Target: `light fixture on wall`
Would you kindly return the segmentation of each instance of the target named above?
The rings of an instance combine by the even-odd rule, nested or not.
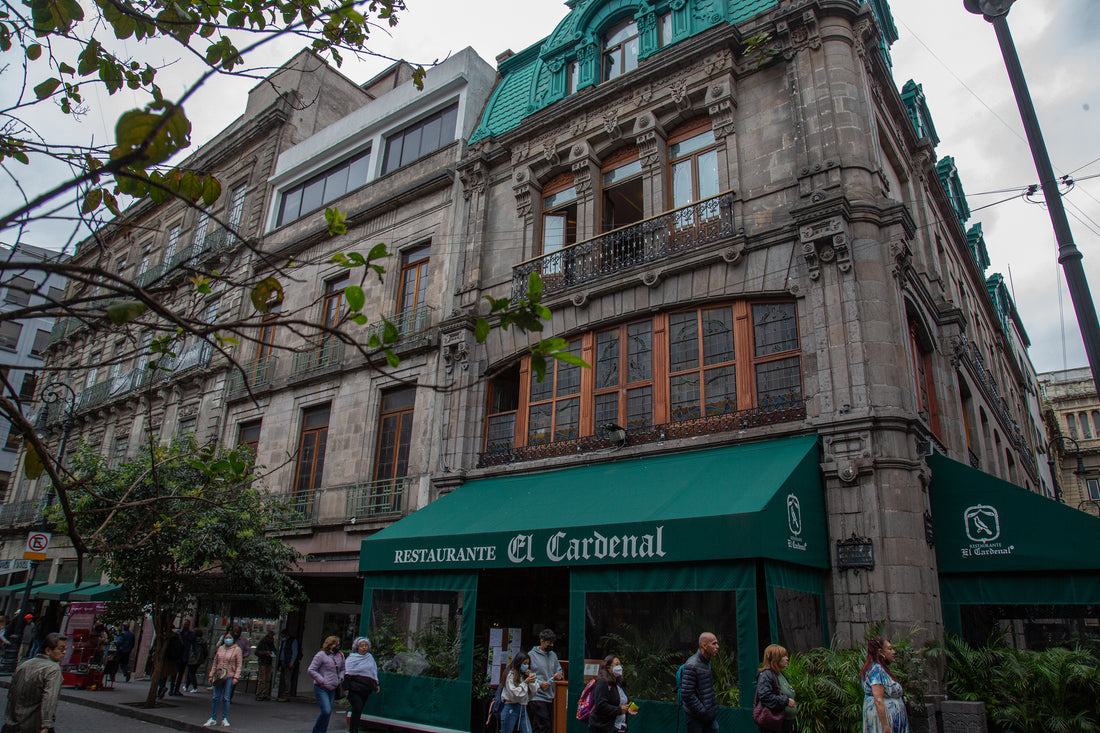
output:
[[[600,428],[607,439],[621,446],[626,444],[627,440],[627,430],[616,423],[606,423]]]

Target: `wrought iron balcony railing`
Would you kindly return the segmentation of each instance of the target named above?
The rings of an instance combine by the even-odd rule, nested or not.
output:
[[[316,522],[319,499],[319,492],[313,491],[304,493],[292,495],[286,500],[282,510],[277,517],[276,524],[277,529],[281,525],[289,527],[312,527]]]
[[[530,274],[535,271],[542,277],[544,294],[558,291],[636,266],[658,261],[712,244],[735,234],[733,211],[734,192],[726,192],[713,197],[595,237],[513,266],[512,299],[517,300],[525,295]]]
[[[96,406],[106,401],[109,396],[109,391],[110,383],[108,379],[97,383],[91,387],[82,391],[79,396],[79,409],[87,409]]]
[[[9,528],[23,526],[37,522],[41,517],[41,508],[38,501],[31,500],[0,505],[0,527]]]
[[[253,390],[271,383],[277,363],[277,356],[270,355],[262,357],[241,365],[240,369],[233,368],[230,376],[228,392],[231,397],[245,393],[249,389]]]
[[[621,445],[639,445],[675,439],[743,430],[750,428],[806,419],[806,405],[803,399],[782,402],[765,407],[758,407],[716,415],[650,426],[627,428],[625,443],[618,443],[603,435],[594,435],[522,447],[514,447],[509,443],[500,443],[494,448],[479,455],[478,468],[546,458],[580,454]]]
[[[422,334],[429,328],[435,308],[428,305],[424,305],[406,310],[386,319],[396,327],[399,335],[399,343],[414,340],[415,336]],[[367,329],[367,339],[376,334],[381,340],[385,329],[385,320],[380,320],[370,324]]]
[[[164,262],[150,267],[144,272],[137,275],[134,280],[136,285],[143,288],[157,280],[164,273]]]
[[[344,343],[334,338],[328,338],[318,346],[295,353],[292,368],[291,376],[296,378],[333,366],[339,365],[343,358],[344,350]]]
[[[409,488],[411,481],[408,477],[397,477],[352,485],[346,488],[346,500],[345,521],[351,523],[404,516],[407,512]]]

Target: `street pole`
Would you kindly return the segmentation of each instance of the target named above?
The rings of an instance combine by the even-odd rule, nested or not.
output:
[[[57,460],[59,470],[63,465],[64,455],[69,434],[75,423],[76,395],[74,390],[65,382],[52,382],[42,389],[40,397],[44,404],[41,409],[39,422],[45,430],[49,405],[59,402],[64,396],[62,388],[70,393],[66,403]],[[23,617],[29,612],[30,595],[39,562],[31,559],[18,617],[12,621],[19,638],[14,639],[11,644],[4,648],[0,663],[0,674],[12,674],[18,661],[19,650],[22,643],[23,630],[26,625]],[[54,493],[51,489],[47,494],[47,502],[41,518],[41,530],[48,530],[47,513],[53,502]]]
[[[981,15],[994,27],[1040,180],[1048,212],[1054,229],[1059,250],[1058,262],[1062,265],[1084,344],[1095,387],[1100,393],[1100,327],[1082,262],[1082,256],[1074,242],[1059,190],[1023,72],[1007,22],[1007,14],[1014,0],[963,0],[966,10]]]

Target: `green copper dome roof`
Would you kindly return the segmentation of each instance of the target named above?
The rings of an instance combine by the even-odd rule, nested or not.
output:
[[[779,0],[594,0],[570,0],[571,10],[548,37],[502,62],[498,68],[502,78],[490,99],[470,142],[504,133],[517,127],[523,119],[566,96],[571,66],[576,69],[575,80],[577,91],[599,83],[601,39],[612,26],[628,18],[638,22],[640,60],[722,23],[739,23],[777,5]],[[671,26],[671,38],[660,39],[659,24],[666,15]]]

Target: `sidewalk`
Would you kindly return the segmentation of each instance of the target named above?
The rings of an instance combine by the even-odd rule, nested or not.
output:
[[[252,694],[238,693],[232,702],[229,714],[231,728],[203,728],[202,724],[210,717],[212,692],[204,686],[196,693],[165,697],[155,709],[142,708],[148,691],[148,681],[125,682],[119,679],[114,689],[86,690],[62,688],[61,700],[96,708],[129,719],[153,723],[183,731],[227,730],[248,733],[310,733],[319,711],[314,700],[301,697],[286,703],[256,701]],[[330,731],[345,731],[346,711],[336,709],[330,721]],[[0,679],[0,688],[8,688],[11,678]]]

